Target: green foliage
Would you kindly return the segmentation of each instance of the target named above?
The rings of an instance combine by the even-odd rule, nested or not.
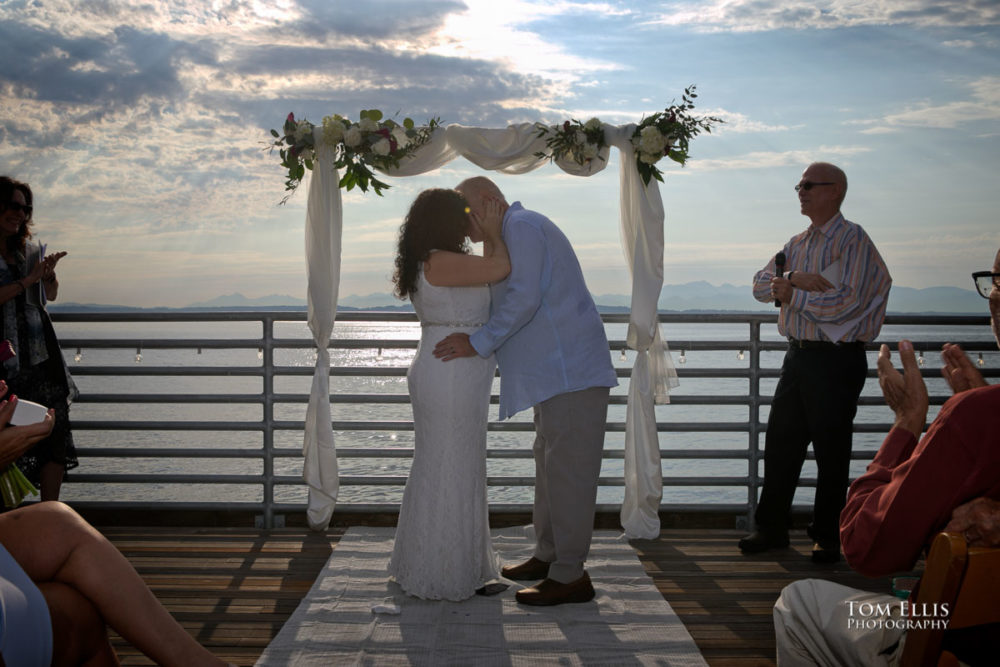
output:
[[[636,164],[638,172],[646,185],[653,179],[663,182],[662,174],[655,164],[664,156],[683,166],[690,157],[690,141],[702,132],[711,133],[713,125],[724,123],[722,119],[710,116],[698,117],[690,113],[695,107],[694,101],[697,97],[696,86],[692,85],[684,90],[680,104],[674,104],[642,120],[635,130],[631,140],[636,152]]]
[[[413,154],[430,140],[439,123],[439,119],[431,119],[425,127],[418,128],[412,119],[406,117],[401,124],[391,119],[385,119],[380,109],[370,109],[359,112],[359,120],[356,124],[338,115],[324,117],[319,142],[333,150],[335,168],[344,170],[338,186],[349,191],[356,187],[366,193],[370,187],[378,196],[390,186],[376,177],[374,168],[386,171],[399,167],[401,160]],[[306,171],[313,169],[317,147],[316,126],[304,119],[297,122],[291,112],[286,118],[281,132],[271,129],[271,135],[276,140],[269,144],[269,150],[277,149],[282,165],[286,172],[285,189],[290,192],[280,203],[285,203],[302,182]]]

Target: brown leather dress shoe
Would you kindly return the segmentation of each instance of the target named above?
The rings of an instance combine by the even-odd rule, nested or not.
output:
[[[548,574],[550,563],[531,557],[528,561],[514,566],[506,566],[502,567],[501,572],[502,576],[514,580],[520,581],[525,580],[538,581],[546,578]]]
[[[526,588],[516,592],[515,596],[517,603],[536,606],[551,606],[566,603],[581,603],[591,601],[596,595],[588,574],[584,572],[583,576],[572,582],[563,583],[550,579],[546,579],[533,587]]]

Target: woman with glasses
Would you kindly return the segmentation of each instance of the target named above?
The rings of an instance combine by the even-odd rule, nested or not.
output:
[[[50,436],[41,441],[16,462],[31,483],[41,487],[41,500],[57,500],[66,471],[78,465],[69,422],[69,405],[77,390],[69,374],[45,306],[46,301],[56,300],[59,285],[55,271],[56,264],[66,253],[60,252],[43,256],[44,246],[31,242],[32,232],[33,194],[28,184],[0,175],[0,339],[8,339],[12,344],[16,355],[0,364],[0,377],[6,381],[12,395],[55,409],[55,425]]]

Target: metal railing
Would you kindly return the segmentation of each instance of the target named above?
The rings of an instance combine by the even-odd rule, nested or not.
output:
[[[260,489],[255,500],[79,500],[72,503],[83,509],[250,511],[262,527],[282,526],[284,515],[304,512],[304,503],[277,500],[276,490],[304,486],[300,476],[276,471],[276,463],[301,457],[300,448],[276,446],[276,433],[297,433],[301,445],[302,419],[278,418],[275,406],[306,405],[308,392],[276,392],[276,380],[312,377],[313,364],[283,360],[279,356],[315,349],[309,337],[275,337],[277,323],[304,323],[307,314],[301,311],[147,311],[70,313],[58,311],[52,314],[72,373],[84,385],[92,378],[114,378],[116,383],[140,382],[139,391],[83,391],[75,404],[99,411],[101,404],[139,405],[258,406],[259,418],[219,419],[118,419],[73,417],[73,430],[78,436],[127,431],[153,436],[167,432],[246,434],[246,444],[231,446],[129,446],[77,445],[82,467],[70,474],[68,489],[100,488],[104,485],[236,485]],[[778,378],[780,356],[787,345],[773,333],[762,337],[762,327],[775,327],[775,314],[660,314],[661,326],[746,326],[746,337],[718,340],[667,336],[675,362],[694,352],[728,352],[750,355],[746,365],[692,368],[679,364],[679,379],[736,380],[747,383],[746,393],[673,394],[670,405],[658,409],[658,433],[746,433],[745,448],[663,448],[660,453],[663,461],[745,461],[745,473],[737,475],[664,475],[664,487],[743,487],[747,501],[728,503],[663,503],[660,511],[686,513],[713,511],[734,514],[738,525],[750,526],[761,481],[759,473],[765,424],[760,410],[771,403],[760,382]],[[944,327],[948,336],[914,341],[918,351],[937,351],[945,341],[960,342],[971,354],[997,352],[988,334],[989,317],[889,316],[886,327]],[[87,364],[72,361],[97,350],[135,350],[137,362],[152,350],[256,350],[258,363],[198,364]],[[335,432],[403,433],[414,430],[410,419],[367,419],[336,420],[338,406],[407,405],[410,399],[404,390],[395,392],[331,391]],[[195,328],[208,323],[259,328],[259,335],[235,338],[228,334],[214,337],[128,336],[119,330],[105,336],[67,336],[63,329],[94,324],[164,326],[185,323]],[[259,472],[94,472],[87,459],[117,460],[125,467],[139,458],[191,462],[235,459],[259,463]],[[146,386],[166,377],[193,378],[252,378],[260,391],[156,392]],[[378,352],[415,350],[417,338],[338,338],[336,329],[330,350]],[[747,419],[723,422],[713,418],[685,421],[659,418],[677,406],[744,406]],[[333,364],[330,378],[402,378],[407,365]],[[338,448],[338,460],[392,460],[412,457],[412,446],[382,446]],[[389,324],[417,322],[413,313],[339,311],[338,328],[347,323]],[[405,474],[340,473],[340,487],[403,487]],[[338,504],[338,512],[398,513],[398,502],[348,502]],[[487,447],[490,462],[532,458],[530,444],[519,447]],[[488,474],[489,487],[531,487],[534,481],[530,474]],[[532,432],[532,423],[522,420],[489,423],[491,433]],[[490,503],[491,512],[530,512],[528,502]],[[857,433],[886,433],[891,423],[871,420],[854,426]],[[604,489],[624,486],[624,476],[602,474],[600,485]],[[608,434],[625,432],[624,416],[608,421]],[[627,325],[627,315],[604,315],[606,325]],[[623,460],[622,448],[605,448],[605,461]],[[882,406],[881,396],[863,395],[860,406]],[[625,356],[625,341],[612,339],[609,352]],[[612,395],[611,406],[625,406],[627,396],[619,390]],[[939,405],[948,397],[945,391],[932,392],[932,404]],[[624,380],[631,374],[628,366],[618,362],[617,374]],[[854,460],[870,459],[873,451],[854,451]],[[777,354],[777,363],[762,365],[762,355]],[[599,511],[618,511],[616,503],[600,503]],[[983,372],[991,378],[1000,375],[991,363]],[[816,480],[804,477],[800,486],[814,485]],[[883,333],[880,342],[898,340]],[[933,377],[937,371],[927,368],[924,376]],[[870,364],[869,377],[874,377],[874,364]]]

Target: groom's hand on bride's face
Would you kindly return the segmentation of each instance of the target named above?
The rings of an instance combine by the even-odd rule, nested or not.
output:
[[[443,339],[436,344],[433,353],[435,357],[444,361],[448,361],[458,358],[475,356],[478,354],[469,341],[469,335],[464,333],[453,333]]]

